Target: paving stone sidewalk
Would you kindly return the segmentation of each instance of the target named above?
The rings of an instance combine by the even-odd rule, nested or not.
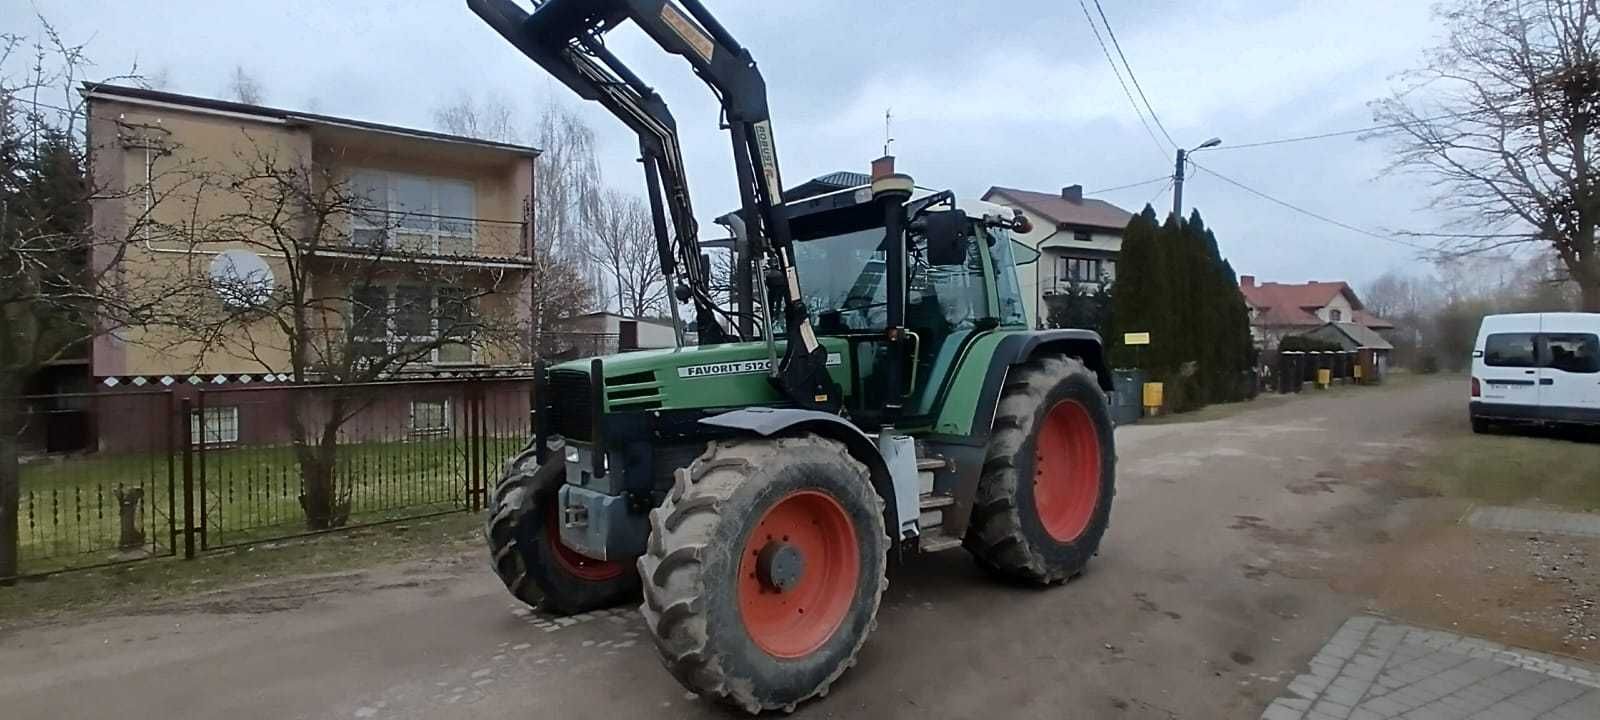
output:
[[[1600,717],[1600,670],[1543,654],[1513,649],[1497,643],[1452,633],[1409,626],[1362,614],[1347,621],[1310,662],[1310,671],[1295,678],[1282,696],[1266,707],[1262,720],[1375,720],[1392,717],[1407,720],[1483,719],[1488,720],[1594,720]]]

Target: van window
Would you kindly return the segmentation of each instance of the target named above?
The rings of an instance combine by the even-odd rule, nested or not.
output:
[[[1485,344],[1485,364],[1497,367],[1533,367],[1537,366],[1534,334],[1528,333],[1489,334]]]
[[[1567,372],[1588,374],[1600,373],[1600,336],[1592,334],[1545,334],[1545,339],[1550,354],[1549,367]]]

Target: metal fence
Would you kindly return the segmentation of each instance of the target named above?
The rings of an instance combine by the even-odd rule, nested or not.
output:
[[[33,442],[20,467],[19,575],[33,575],[214,549],[310,533],[482,508],[504,458],[521,448],[530,434],[531,378],[478,378],[342,385],[226,384],[27,398],[26,427],[77,412],[89,447],[64,453]],[[333,499],[328,503],[307,502],[309,482],[320,478]],[[308,508],[332,509],[312,523]]]
[[[21,397],[20,458],[16,537],[18,561],[22,574],[68,567],[96,566],[175,554],[177,545],[176,527],[178,472],[173,393],[149,390],[124,392],[111,403],[95,392]],[[63,447],[79,448],[100,424],[141,429],[123,449],[105,453],[60,452]]]

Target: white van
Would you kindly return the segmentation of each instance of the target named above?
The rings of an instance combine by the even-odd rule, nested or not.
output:
[[[1600,425],[1600,313],[1534,313],[1485,316],[1474,346],[1469,410],[1473,431],[1482,432],[1491,424],[1498,422]]]

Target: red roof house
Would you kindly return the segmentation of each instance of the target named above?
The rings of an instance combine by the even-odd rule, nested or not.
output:
[[[1253,275],[1242,275],[1240,279],[1240,288],[1250,309],[1252,334],[1258,345],[1271,348],[1284,336],[1306,332],[1330,323],[1354,323],[1380,332],[1394,329],[1392,323],[1366,311],[1355,291],[1345,281],[1313,281],[1299,284],[1270,282],[1258,283]]]

